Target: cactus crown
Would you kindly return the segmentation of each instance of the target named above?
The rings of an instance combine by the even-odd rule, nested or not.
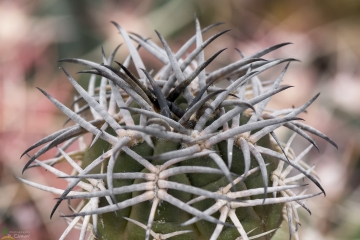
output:
[[[157,32],[163,48],[137,34],[129,34],[117,23],[113,22],[122,36],[130,53],[129,57],[121,64],[113,59],[119,47],[107,58],[103,50],[102,64],[80,59],[63,59],[59,61],[81,64],[91,68],[80,73],[91,74],[88,90],[84,89],[62,68],[67,77],[79,94],[74,100],[74,110],[70,109],[39,88],[42,93],[76,124],[54,133],[40,140],[25,151],[30,157],[23,171],[31,167],[41,167],[68,181],[69,185],[65,190],[42,185],[18,178],[21,182],[60,195],[52,212],[51,217],[61,202],[66,199],[84,199],[71,215],[63,215],[70,222],[60,239],[65,238],[68,233],[82,219],[80,239],[84,239],[86,232],[90,229],[93,234],[102,239],[116,239],[122,236],[134,236],[121,229],[131,226],[137,228],[138,236],[157,239],[166,239],[172,237],[176,239],[187,239],[195,230],[190,227],[199,222],[210,224],[205,234],[197,224],[197,234],[205,239],[248,239],[257,238],[268,239],[278,227],[282,208],[290,231],[298,238],[297,230],[299,223],[296,207],[300,206],[309,211],[301,200],[325,193],[311,167],[303,161],[304,156],[313,146],[318,147],[308,133],[316,135],[336,146],[334,142],[317,130],[301,122],[297,115],[304,111],[317,98],[319,93],[301,107],[281,110],[272,110],[265,108],[272,96],[290,87],[279,85],[293,58],[269,60],[260,57],[290,43],[284,43],[276,45],[247,57],[240,52],[242,59],[212,72],[206,72],[205,68],[226,49],[221,50],[208,59],[204,60],[204,47],[228,31],[223,31],[203,41],[202,34],[220,24],[214,24],[201,30],[196,19],[196,33],[175,54],[170,48],[164,38]],[[158,209],[170,205],[191,217],[183,218],[179,212],[179,222],[163,227]],[[155,74],[148,72],[138,52],[141,46],[165,65]],[[254,225],[246,225],[246,219],[241,219],[242,209],[255,207],[259,216],[261,211],[266,211],[264,227],[258,222]],[[106,214],[120,220],[118,237],[105,232],[107,228],[98,223]],[[258,74],[282,63],[288,63],[275,81],[260,81]],[[305,177],[316,184],[322,192],[308,195],[297,189],[305,186],[295,183]],[[310,146],[297,156],[291,148],[291,143],[297,134],[310,142]],[[286,143],[280,142],[273,130],[283,126],[295,132]],[[130,217],[142,213],[125,212],[131,207],[140,206],[147,203],[146,222],[141,217],[137,219]],[[66,160],[75,170],[70,174],[57,170],[55,164]],[[54,147],[59,148],[55,158],[38,162],[38,157]],[[264,206],[280,206],[280,217],[274,218]],[[74,141],[79,141],[80,149],[74,152],[64,152]],[[84,143],[83,133],[91,133],[94,137],[89,147]],[[215,87],[214,82],[227,80],[231,83],[225,88]],[[127,69],[131,60],[135,65],[138,77]],[[27,153],[40,145],[45,145],[32,156]],[[89,109],[93,118],[88,121],[83,113]],[[101,76],[100,87],[95,87],[96,76]],[[195,43],[197,47],[185,56],[186,51]],[[253,234],[248,226],[260,227]],[[294,176],[287,177],[293,169],[299,171]],[[73,191],[77,185],[83,191]],[[79,108],[79,101],[85,101],[84,105]],[[139,44],[136,49],[131,40]],[[114,60],[118,68],[111,67]]]

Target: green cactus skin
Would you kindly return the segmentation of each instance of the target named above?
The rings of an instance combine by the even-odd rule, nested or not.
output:
[[[81,64],[91,68],[80,73],[91,74],[88,90],[84,89],[62,68],[71,83],[78,92],[73,111],[39,88],[42,93],[76,124],[45,137],[27,149],[23,155],[40,146],[45,145],[30,158],[23,170],[33,167],[42,167],[69,182],[67,189],[56,189],[17,178],[25,184],[60,195],[51,214],[51,218],[62,201],[75,198],[82,200],[73,212],[62,216],[68,217],[69,225],[60,238],[64,239],[72,228],[81,224],[80,239],[84,239],[90,229],[89,238],[109,240],[124,239],[213,239],[236,240],[245,239],[271,239],[284,218],[288,224],[290,236],[298,238],[299,217],[296,209],[298,205],[310,212],[302,200],[325,194],[312,168],[304,162],[303,158],[316,144],[307,133],[317,135],[337,147],[332,140],[317,130],[299,121],[298,115],[302,112],[317,98],[319,94],[298,108],[279,110],[265,109],[272,96],[288,88],[279,85],[293,58],[265,60],[262,56],[290,43],[278,44],[212,72],[205,72],[205,67],[224,50],[218,52],[205,61],[203,48],[228,31],[223,31],[203,42],[202,34],[220,24],[214,24],[202,30],[196,19],[196,33],[177,53],[173,53],[163,37],[157,33],[164,48],[138,35],[131,35],[132,39],[165,65],[155,74],[147,72],[139,54],[126,31],[113,21],[122,36],[130,53],[129,57],[117,68],[111,66],[118,48],[107,59],[103,50],[103,64],[72,58],[59,61]],[[257,75],[283,62],[288,63],[275,81],[261,81]],[[297,155],[290,146],[297,134],[310,142],[310,146]],[[285,127],[295,132],[286,143],[281,143],[274,132],[278,127]],[[305,177],[319,188],[322,192],[305,195],[300,184]],[[54,147],[58,147],[56,158],[41,162],[35,159]],[[58,171],[55,164],[61,161],[66,161],[75,169],[71,174]],[[74,152],[66,152],[67,148],[78,140],[80,149]],[[229,86],[225,88],[215,87],[214,83],[223,80],[229,81]],[[92,144],[85,144],[83,136],[86,132],[93,135]],[[137,75],[126,68],[132,60],[135,66]],[[184,55],[195,41],[197,47],[186,56]],[[101,76],[101,85],[95,89],[96,76]],[[91,119],[82,112],[87,110],[93,115]],[[296,170],[292,177],[287,177],[292,170]],[[77,186],[83,190],[73,190]],[[80,166],[75,160],[82,161]]]
[[[98,233],[99,239],[132,239],[136,240],[145,238],[145,231],[138,226],[127,221],[122,217],[130,217],[146,225],[151,207],[151,202],[145,202],[117,212],[117,215],[112,212],[100,215],[98,226]],[[180,224],[192,218],[192,216],[178,208],[164,201],[158,208],[153,225],[153,231],[163,234],[181,230],[190,230],[193,232],[171,238],[175,240],[183,240],[210,239],[212,233],[216,225],[203,220],[187,227],[178,228]],[[254,229],[253,235],[259,234],[279,227],[283,219],[282,212],[283,204],[267,205],[237,209],[236,214],[241,221],[244,228],[247,232]],[[169,180],[202,188],[211,191],[216,191],[223,186],[228,184],[227,179],[223,176],[207,174],[182,174],[170,178]],[[145,143],[141,143],[131,148],[143,156],[151,156],[181,148],[180,144],[166,142],[161,139],[154,139],[155,151]],[[125,153],[121,153],[117,159],[114,172],[149,172]],[[99,156],[111,146],[103,140],[99,140],[84,156],[83,164],[83,168],[87,166],[91,161]],[[237,190],[243,190],[263,187],[261,174],[259,172],[252,175],[242,183],[236,185]],[[233,157],[236,160],[232,166],[231,172],[241,175],[244,171],[245,166],[241,150],[235,145]],[[190,159],[180,164],[186,166],[200,166],[217,167],[215,163],[208,157],[198,159]],[[236,228],[227,227],[217,239],[233,239],[238,238],[239,234]],[[185,202],[190,201],[194,196],[193,194],[169,190],[170,194]],[[225,141],[218,143],[215,148],[227,164],[227,146]],[[205,210],[216,202],[212,198],[194,205],[197,209]],[[119,187],[135,183],[144,182],[140,180],[114,180],[114,187]],[[116,195],[116,200],[120,202],[139,195],[138,192]],[[275,169],[277,160],[271,157],[266,157],[266,163],[273,163],[267,167],[269,175]],[[272,143],[267,135],[258,144],[265,147],[273,148]],[[104,198],[100,198],[99,206],[107,206],[108,204]],[[252,157],[251,162],[251,168],[257,167],[258,164]],[[272,233],[258,239],[264,240],[271,238]],[[262,195],[252,197],[255,199],[260,199],[264,196]],[[100,173],[100,169],[94,169],[93,173]],[[231,224],[231,220],[226,222]],[[218,218],[219,214],[214,215]],[[271,197],[270,193],[267,197]]]

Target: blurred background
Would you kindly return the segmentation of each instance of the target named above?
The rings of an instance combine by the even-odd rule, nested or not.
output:
[[[158,42],[154,29],[164,35],[174,50],[195,33],[194,13],[196,13],[203,28],[218,21],[226,23],[204,35],[205,39],[218,31],[231,28],[230,32],[218,39],[206,49],[206,57],[227,46],[227,51],[220,55],[208,68],[215,68],[241,58],[233,48],[239,48],[246,56],[280,42],[292,42],[293,44],[280,49],[265,58],[292,57],[302,61],[292,63],[284,79],[284,84],[295,86],[273,98],[271,108],[281,108],[301,105],[317,93],[321,92],[320,98],[308,109],[308,114],[301,115],[308,124],[320,130],[334,140],[339,146],[338,151],[323,140],[315,138],[320,148],[320,153],[314,150],[308,157],[310,164],[316,164],[316,170],[327,193],[326,197],[320,196],[306,203],[312,211],[312,216],[300,209],[302,225],[300,229],[301,239],[360,239],[360,114],[360,81],[359,77],[360,37],[360,1],[354,0],[333,1],[321,0],[284,1],[276,0],[230,0],[226,1],[206,0],[154,0],[144,1],[46,0],[0,0],[0,228],[10,231],[30,231],[30,239],[58,239],[67,223],[56,213],[53,219],[49,218],[56,196],[21,184],[15,179],[14,175],[42,184],[65,188],[65,181],[57,179],[47,172],[34,168],[21,175],[21,171],[27,160],[26,156],[19,158],[24,150],[39,139],[61,128],[66,119],[35,87],[39,87],[69,106],[73,97],[72,87],[58,68],[57,60],[64,57],[76,57],[101,62],[101,45],[109,53],[123,41],[111,21],[117,21],[124,29],[149,37]],[[150,68],[160,67],[160,62],[154,60],[143,50],[139,50]],[[284,225],[277,233],[274,239],[289,239],[288,230]],[[281,71],[282,66],[259,78],[274,79]],[[115,58],[121,60],[128,56],[124,47]],[[79,67],[66,64],[67,69],[73,74]],[[67,239],[76,239],[79,233],[75,229]],[[278,132],[284,141],[289,137],[288,132]],[[299,150],[308,144],[299,140]],[[52,157],[51,152],[40,159]],[[62,170],[69,171],[64,164]],[[66,210],[66,203],[60,210]]]

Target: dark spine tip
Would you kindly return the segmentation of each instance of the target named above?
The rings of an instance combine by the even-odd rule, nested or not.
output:
[[[291,121],[297,120],[301,121],[305,121],[303,118],[295,117],[291,119],[293,120]]]
[[[253,108],[255,107],[250,104],[246,103],[246,106],[251,109],[255,112],[256,112],[255,108]]]
[[[281,84],[280,89],[285,90],[289,88],[295,87],[291,85],[282,85]]]
[[[239,53],[242,58],[245,58],[245,56],[242,51],[237,48],[234,49]]]
[[[56,62],[60,62],[58,63],[63,62],[73,62],[76,60],[73,58],[63,58],[61,59],[60,59]]]
[[[60,204],[62,200],[60,199],[59,199],[53,209],[50,215],[50,218],[51,220],[56,210]]]
[[[70,74],[61,66],[60,67],[60,68],[65,74],[68,78],[71,78]]]
[[[104,48],[105,47],[101,46],[101,51],[103,56],[105,56],[105,53]]]
[[[113,21],[109,21],[116,27],[119,28],[120,26],[117,22]]]
[[[35,87],[45,95],[47,95],[45,91],[38,87]]]

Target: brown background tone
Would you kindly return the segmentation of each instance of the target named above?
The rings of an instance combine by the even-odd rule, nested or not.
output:
[[[162,33],[167,39],[173,49],[177,49],[194,31],[194,13],[198,14],[202,27],[220,21],[227,23],[215,30],[231,28],[230,32],[209,46],[205,53],[207,57],[224,47],[229,47],[209,68],[214,68],[238,59],[235,47],[248,54],[281,42],[291,42],[295,44],[282,48],[270,57],[292,57],[300,59],[302,63],[292,63],[283,83],[296,86],[276,96],[271,103],[274,108],[298,106],[320,91],[320,97],[309,109],[308,114],[301,115],[307,122],[332,138],[340,146],[338,151],[322,140],[317,138],[321,153],[311,152],[309,160],[317,165],[317,172],[328,195],[309,200],[308,205],[313,212],[312,216],[300,210],[302,222],[300,232],[302,239],[360,239],[359,201],[360,159],[360,96],[359,66],[360,46],[360,1],[353,0],[335,1],[318,0],[286,1],[247,0],[221,1],[196,0],[172,1],[108,1],[0,0],[0,228],[6,227],[10,231],[29,230],[33,239],[57,239],[67,225],[57,212],[53,219],[48,219],[56,196],[19,184],[13,176],[21,176],[21,170],[27,158],[18,159],[22,152],[35,141],[61,128],[66,118],[34,87],[40,87],[61,101],[70,105],[73,91],[63,74],[59,71],[57,60],[63,57],[79,57],[101,62],[100,51],[101,44],[109,54],[122,40],[110,21],[115,20],[126,29],[157,40],[154,29]],[[23,178],[40,183],[63,188],[66,181],[58,180],[43,170],[31,169],[24,174]],[[141,50],[150,67],[156,68],[161,63],[154,60]],[[274,239],[288,239],[287,229],[281,228]],[[262,79],[273,79],[281,70],[281,66],[277,71],[262,75]],[[121,61],[127,53],[124,47],[116,57]],[[66,64],[67,69],[73,74],[78,68]],[[282,139],[287,140],[289,133],[280,131]],[[69,238],[75,239],[79,232],[73,231]],[[299,140],[299,150],[308,143]],[[65,203],[59,211],[67,211]],[[69,172],[65,165],[59,168]],[[48,153],[42,159],[52,156]]]

